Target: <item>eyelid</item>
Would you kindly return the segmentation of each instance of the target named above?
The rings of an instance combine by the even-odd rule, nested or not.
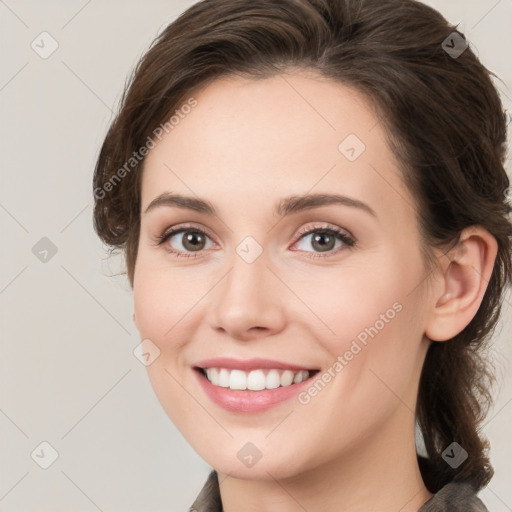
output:
[[[342,241],[344,246],[353,247],[356,243],[355,237],[346,229],[328,222],[318,223],[301,228],[295,236],[291,246],[295,245],[307,235],[314,233],[316,231],[320,232],[323,230],[327,232],[331,232],[339,238],[346,238]],[[217,245],[209,229],[201,225],[199,228],[196,224],[187,223],[175,225],[165,230],[163,234],[155,236],[154,245],[158,246],[162,245],[174,236],[188,230],[195,230],[202,232],[209,237],[215,245]],[[167,252],[177,257],[186,257],[193,258],[200,257],[206,250],[186,252],[165,248]],[[337,255],[344,248],[342,247],[332,251],[326,251],[324,256],[323,252],[307,251],[299,251],[314,255],[309,258],[326,258]]]
[[[160,245],[166,241],[169,237],[179,233],[183,231],[190,230],[196,230],[200,232],[203,232],[213,241],[215,237],[212,234],[209,229],[201,225],[198,225],[185,223],[181,224],[174,225],[168,228],[160,235],[155,235],[154,241],[156,245]]]
[[[322,230],[338,232],[345,235],[355,241],[355,238],[350,231],[346,229],[330,223],[325,221],[324,223],[320,223],[300,229],[297,234],[297,240],[305,234],[309,234],[313,231],[320,231]]]

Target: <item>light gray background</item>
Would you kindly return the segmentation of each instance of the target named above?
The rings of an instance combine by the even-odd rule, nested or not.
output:
[[[140,341],[132,320],[132,294],[125,276],[109,277],[123,269],[121,257],[108,258],[92,227],[92,173],[98,150],[117,106],[126,77],[157,33],[193,2],[153,0],[141,2],[114,0],[32,1],[0,0],[1,65],[0,70],[1,131],[0,136],[1,178],[0,196],[1,254],[0,287],[1,327],[0,382],[0,512],[60,511],[185,511],[191,505],[210,469],[188,445],[164,413],[153,392],[144,367],[131,353]],[[497,83],[506,108],[512,108],[512,70],[510,64],[512,1],[458,1],[427,1],[462,29],[485,65],[504,80]],[[480,496],[492,512],[512,511],[510,423],[512,419],[511,336],[512,300],[508,295],[493,354],[500,367],[497,402],[483,431],[490,437],[496,476]],[[30,46],[42,31],[48,31],[60,46],[48,59],[42,59]],[[51,443],[59,457],[48,469],[42,469],[30,456],[43,440]],[[44,264],[31,251],[40,238],[47,237],[57,246],[57,253]]]

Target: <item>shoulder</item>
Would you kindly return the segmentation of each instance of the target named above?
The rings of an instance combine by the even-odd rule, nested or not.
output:
[[[189,509],[189,512],[222,512],[222,504],[221,500],[218,480],[218,476],[215,470],[212,470],[200,492],[193,504]]]
[[[476,495],[474,488],[469,483],[457,483],[453,482],[444,486],[435,494],[420,508],[419,512],[489,512],[481,500]]]

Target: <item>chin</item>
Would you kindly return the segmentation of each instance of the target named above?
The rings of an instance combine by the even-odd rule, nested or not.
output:
[[[219,473],[225,474],[235,478],[253,480],[262,480],[285,479],[293,477],[307,469],[301,463],[297,462],[296,451],[287,455],[281,451],[273,449],[270,455],[260,451],[261,456],[249,445],[241,445],[245,447],[241,449],[229,449],[222,454],[212,453],[211,450],[207,453],[198,453],[207,463]],[[253,459],[251,461],[251,450]]]

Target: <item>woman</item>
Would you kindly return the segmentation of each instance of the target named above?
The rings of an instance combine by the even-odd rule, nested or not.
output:
[[[138,65],[102,147],[94,174],[95,228],[104,242],[125,251],[128,275],[134,294],[134,320],[145,348],[149,378],[163,408],[187,440],[214,470],[190,510],[236,512],[253,510],[292,511],[486,511],[476,494],[492,478],[486,443],[477,430],[489,406],[492,375],[480,352],[498,319],[501,298],[511,275],[508,179],[503,167],[506,127],[502,106],[486,68],[478,61],[461,34],[435,10],[411,0],[266,0],[258,2],[215,0],[196,3],[164,30]]]

